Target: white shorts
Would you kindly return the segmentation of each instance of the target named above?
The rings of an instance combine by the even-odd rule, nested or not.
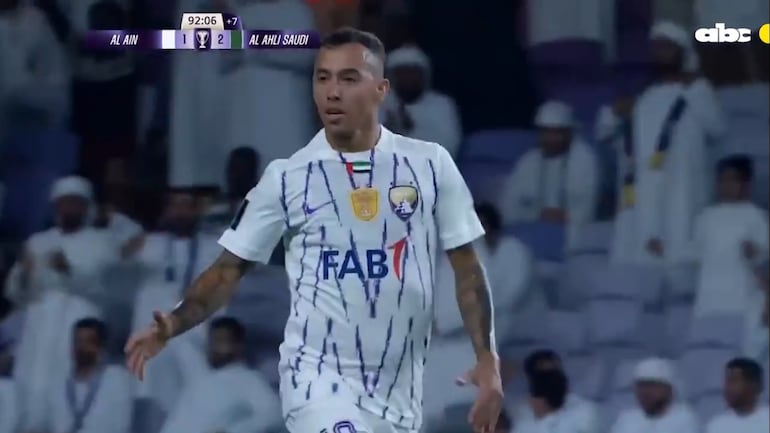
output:
[[[344,397],[332,397],[321,401],[313,402],[294,410],[290,411],[286,418],[286,426],[290,433],[417,433],[418,431],[396,426],[376,415],[362,410]]]

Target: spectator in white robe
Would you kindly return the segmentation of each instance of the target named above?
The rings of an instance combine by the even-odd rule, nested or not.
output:
[[[543,221],[566,225],[571,238],[585,224],[593,221],[597,205],[599,184],[599,170],[596,156],[591,148],[580,138],[576,136],[576,123],[571,106],[559,101],[548,101],[539,107],[535,120],[538,131],[538,148],[530,150],[522,156],[505,182],[503,197],[501,202],[503,218],[506,225],[510,224]]]
[[[529,380],[529,404],[533,417],[517,421],[512,433],[582,433],[581,426],[575,423],[574,419],[567,408],[567,401],[569,382],[563,371],[556,369],[535,372]]]
[[[405,136],[437,143],[446,148],[453,157],[457,158],[462,138],[460,119],[455,102],[451,97],[434,90],[431,83],[432,70],[429,58],[422,50],[415,46],[406,46],[397,49],[388,54],[386,67],[392,88],[381,108],[380,118],[384,125],[393,131]]]
[[[4,340],[0,335],[0,433],[16,433],[20,416],[20,411],[18,405],[18,393],[15,382],[12,377],[12,366],[13,362],[12,351],[12,346],[13,342],[10,340]]]
[[[76,323],[72,331],[73,349],[73,368],[70,374],[63,380],[57,382],[48,398],[50,402],[51,412],[47,432],[104,433],[130,433],[132,417],[132,379],[123,367],[106,364],[105,346],[107,341],[107,329],[105,323],[95,318],[84,318]]]
[[[560,411],[560,418],[564,420],[575,427],[574,433],[599,433],[597,408],[594,403],[571,392],[567,388],[564,404]],[[552,371],[564,372],[561,358],[553,350],[539,350],[528,355],[524,362],[523,370],[531,387],[539,374]],[[513,417],[516,423],[530,421],[536,418],[537,414],[533,411],[533,407],[525,402],[519,402],[515,405]]]
[[[767,332],[761,321],[765,297],[756,275],[756,268],[767,256],[769,240],[768,217],[767,212],[751,202],[753,171],[751,158],[743,155],[725,157],[717,164],[717,203],[704,209],[698,216],[695,223],[694,240],[686,253],[699,264],[695,304],[693,314],[695,318],[711,315],[733,314],[746,317],[746,343],[750,342],[751,333],[764,330],[763,337],[767,339]],[[667,253],[661,249],[660,254]]]
[[[224,162],[227,151],[223,142],[224,134],[231,125],[227,125],[230,94],[224,88],[226,81],[222,71],[222,63],[227,53],[219,52],[212,52],[202,56],[195,52],[182,50],[172,53],[172,93],[170,105],[170,121],[168,165],[169,181],[173,184],[222,184],[220,168]],[[215,11],[213,1],[182,0],[177,2],[176,20],[184,13]]]
[[[545,295],[537,281],[535,273],[535,260],[528,248],[516,238],[504,235],[500,214],[492,204],[480,204],[475,208],[485,230],[485,236],[475,242],[476,251],[487,272],[487,277],[492,288],[495,308],[495,318],[498,341],[505,341],[506,330],[511,329],[511,320],[525,317],[538,317],[546,312],[547,306]],[[435,300],[435,331],[438,336],[450,336],[463,329],[462,320],[458,307],[452,296],[437,296]],[[455,288],[454,273],[447,258],[437,257],[436,275],[438,287]]]
[[[726,128],[723,114],[713,88],[707,80],[697,77],[698,59],[693,47],[691,33],[672,23],[660,22],[651,29],[653,63],[657,75],[655,83],[648,87],[635,102],[631,119],[630,145],[625,144],[623,158],[619,166],[622,170],[623,187],[619,190],[621,209],[616,216],[611,258],[616,263],[654,264],[677,262],[690,239],[696,214],[706,205],[709,195],[708,145],[723,134]],[[666,249],[665,262],[656,252]]]
[[[0,136],[4,136],[12,125],[33,120],[33,126],[40,127],[61,126],[65,120],[69,110],[69,72],[65,51],[59,43],[43,13],[29,2],[18,0],[1,0],[0,5],[0,93]]]
[[[212,263],[221,251],[216,241],[216,235],[200,232],[201,204],[193,188],[169,188],[166,205],[159,225],[161,230],[147,235],[135,259],[140,280],[134,306],[132,329],[138,329],[151,321],[154,312],[172,307],[181,299],[183,292],[197,275]],[[174,406],[183,386],[205,371],[205,358],[204,354],[206,327],[201,325],[178,340],[170,343],[169,348],[147,367],[145,379],[137,386],[137,397],[155,400],[162,412],[168,413]]]
[[[216,432],[239,433],[264,433],[283,424],[278,396],[263,377],[245,364],[244,355],[246,331],[242,324],[232,317],[220,317],[211,323],[208,342],[208,362],[211,370],[186,387],[163,429],[160,433],[209,433]]]
[[[707,423],[706,433],[765,433],[770,431],[770,409],[767,404],[761,402],[760,398],[765,384],[762,368],[756,361],[744,358],[737,358],[730,361],[726,367],[724,396],[729,409],[725,412],[717,415]]]
[[[222,136],[225,145],[223,157],[217,167],[221,167],[228,152],[245,144],[252,146],[262,157],[260,171],[267,163],[279,158],[287,158],[306,144],[315,132],[311,88],[315,53],[311,50],[263,50],[259,52],[244,50],[225,53],[225,64],[223,93],[227,95],[224,105],[230,113]],[[298,0],[230,0],[233,10],[245,24],[253,28],[269,28],[315,30],[315,21],[312,11],[306,2]]]
[[[701,433],[701,426],[696,416],[688,404],[680,401],[677,392],[679,385],[674,369],[670,361],[658,358],[649,358],[639,362],[634,371],[635,391],[638,407],[627,409],[621,412],[611,428],[611,433]]]
[[[48,412],[47,399],[51,384],[68,375],[71,369],[70,360],[72,342],[70,331],[73,324],[83,317],[99,317],[102,313],[102,306],[113,301],[112,295],[105,285],[105,274],[118,261],[118,248],[108,232],[94,228],[89,224],[93,206],[93,195],[90,183],[83,178],[73,176],[63,178],[54,183],[51,193],[51,199],[55,207],[56,225],[52,228],[35,234],[28,239],[23,248],[22,257],[9,274],[6,288],[8,296],[26,311],[17,351],[14,375],[21,393],[24,414],[22,424],[24,431],[39,429]]]

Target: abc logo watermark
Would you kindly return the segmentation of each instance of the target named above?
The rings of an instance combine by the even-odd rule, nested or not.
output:
[[[712,43],[745,43],[751,41],[753,30],[748,28],[729,28],[723,23],[716,23],[713,28],[700,28],[695,31],[695,38],[697,42]],[[759,37],[764,43],[768,44],[768,30],[769,24],[764,24],[759,31]]]

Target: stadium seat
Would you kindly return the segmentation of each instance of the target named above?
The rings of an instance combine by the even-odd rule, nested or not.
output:
[[[571,66],[592,66],[602,64],[604,56],[603,53],[604,49],[601,43],[595,40],[583,39],[566,39],[555,41],[537,44],[529,48],[529,59],[531,64],[536,65]]]
[[[738,349],[744,336],[745,322],[744,316],[737,315],[717,315],[698,318],[694,319],[688,336],[686,342],[687,349],[706,348]]]
[[[612,221],[606,222],[592,222],[583,226],[577,231],[568,252],[570,255],[591,254],[608,254],[613,237],[614,225]]]
[[[6,172],[2,181],[6,188],[5,199],[3,205],[3,212],[0,218],[0,230],[6,233],[11,233],[24,239],[34,233],[43,229],[51,217],[50,194],[51,186],[57,178],[57,173],[41,168],[17,167]]]
[[[66,131],[58,130],[45,130],[43,131],[22,131],[12,132],[3,152],[3,164],[9,166],[24,166],[49,170],[59,176],[71,174],[77,169],[77,163],[79,144],[79,139],[74,135]]]
[[[486,130],[477,132],[467,137],[462,152],[462,161],[506,162],[512,168],[516,161],[526,152],[536,146],[536,133],[532,130],[502,129],[500,130]]]
[[[697,399],[708,394],[720,393],[722,390],[725,367],[728,361],[739,354],[736,350],[722,349],[699,348],[687,350],[678,362],[677,368],[679,373],[682,378],[685,391],[689,399]]]
[[[565,229],[562,225],[540,222],[516,224],[506,229],[506,233],[515,236],[530,249],[535,257],[539,260],[551,262],[563,262],[565,255]]]

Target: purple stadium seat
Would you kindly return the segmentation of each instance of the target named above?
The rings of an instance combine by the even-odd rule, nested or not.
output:
[[[3,206],[3,213],[0,217],[0,229],[7,233],[11,233],[25,238],[39,230],[43,229],[51,214],[51,209],[49,197],[51,186],[58,176],[55,172],[39,168],[19,167],[5,172],[3,181],[6,189],[5,200]]]
[[[736,349],[740,346],[744,336],[745,320],[742,315],[719,315],[696,318],[692,321],[692,325],[686,343],[688,349],[699,348],[715,348]]]
[[[268,343],[281,341],[286,321],[291,308],[290,291],[289,283],[284,270],[280,268],[269,267],[256,272],[247,274],[239,284],[239,288],[227,308],[228,314],[239,319],[249,330],[251,335],[259,335],[261,340]]]
[[[622,32],[618,36],[618,45],[617,49],[618,57],[618,61],[623,62],[640,63],[644,64],[649,62],[650,58],[650,41],[647,29],[641,29],[637,28]]]
[[[12,132],[3,152],[3,164],[7,166],[23,166],[44,168],[60,176],[71,174],[76,170],[79,144],[77,137],[66,131],[54,130],[46,131],[26,131]]]
[[[678,362],[678,371],[682,378],[685,392],[690,399],[696,399],[706,394],[718,393],[722,391],[725,367],[728,361],[740,353],[733,350],[725,349],[695,349],[688,350]]]
[[[640,331],[641,343],[646,353],[661,355],[665,353],[666,345],[665,347],[666,325],[663,315],[649,312],[644,312],[642,318],[642,326]]]
[[[573,244],[570,248],[569,255],[592,254],[607,254],[612,240],[614,227],[612,222],[595,222],[583,226],[576,234]]]
[[[603,48],[600,42],[593,40],[570,39],[543,43],[535,45],[529,48],[529,55],[530,63],[534,65],[554,65],[565,66],[570,65],[583,66],[600,65],[603,61]]]
[[[466,139],[462,152],[462,161],[502,161],[507,162],[512,166],[523,154],[537,145],[535,131],[528,130],[504,129],[502,130],[487,130],[478,132],[471,135]]]
[[[666,334],[664,350],[666,354],[671,357],[678,357],[684,351],[692,320],[692,308],[691,304],[673,304],[666,307],[664,319]]]
[[[606,255],[602,254],[583,254],[580,255],[568,257],[563,272],[559,275],[557,295],[556,303],[558,307],[568,309],[578,308],[582,306],[591,293],[592,275],[597,270],[607,266],[608,260]]]
[[[639,334],[642,324],[642,318],[643,304],[630,299],[594,299],[589,302],[587,306],[589,342],[592,346],[631,348],[640,348],[640,338]]]
[[[566,356],[564,360],[565,370],[571,382],[570,386],[576,394],[591,400],[599,400],[605,395],[607,386],[608,372],[608,361],[599,352],[589,356]]]
[[[544,321],[547,325],[548,339],[549,345],[562,354],[566,356],[573,354],[581,353],[586,350],[587,332],[585,315],[579,312],[551,310]]]
[[[612,80],[613,86],[617,95],[633,96],[643,91],[650,81],[651,75],[651,70],[649,65],[639,60],[635,61],[629,60],[619,62],[612,66]]]
[[[721,392],[711,393],[703,396],[694,401],[694,409],[701,420],[710,420],[710,419],[728,409],[727,408],[724,398]]]
[[[613,264],[596,270],[592,273],[590,297],[595,298],[620,299],[633,299],[647,305],[658,305],[662,299],[662,292],[664,285],[664,273],[655,267]]]
[[[460,164],[460,170],[467,183],[475,201],[479,203],[484,202],[498,203],[501,198],[500,192],[505,182],[506,177],[508,176],[513,168],[509,162],[485,162],[467,161]]]
[[[562,225],[539,222],[518,224],[506,229],[506,232],[516,237],[523,243],[528,246],[538,260],[553,262],[563,262],[565,254],[565,230]]]

